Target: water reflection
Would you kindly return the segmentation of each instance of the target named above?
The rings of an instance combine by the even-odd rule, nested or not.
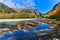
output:
[[[12,25],[11,24],[7,24],[6,23],[2,25],[1,27],[4,25],[4,28],[7,28],[7,30],[5,29],[2,30],[2,28],[1,29],[2,31],[1,31],[0,40],[37,40],[37,38],[38,36],[43,36],[49,33],[48,32],[52,31],[53,29],[52,29],[53,27],[55,28],[55,27],[57,27],[55,23],[55,26],[54,25],[52,27],[50,23],[51,23],[51,20],[50,20],[50,23],[49,22],[47,23],[47,21],[46,22],[44,20],[41,21],[41,20],[40,21],[37,21],[35,20],[35,21],[23,21],[23,22],[18,22]],[[51,28],[50,28],[51,27]],[[6,31],[5,30],[6,30]],[[4,31],[4,32],[3,32]],[[3,34],[2,34],[3,33]]]

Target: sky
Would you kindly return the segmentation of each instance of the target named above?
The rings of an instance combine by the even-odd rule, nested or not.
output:
[[[29,7],[33,7],[40,11],[40,12],[44,14],[45,13],[46,13],[51,10],[52,10],[52,9],[54,6],[55,5],[59,2],[60,2],[60,0],[0,0],[0,2],[1,2],[10,7],[14,7],[21,8]]]

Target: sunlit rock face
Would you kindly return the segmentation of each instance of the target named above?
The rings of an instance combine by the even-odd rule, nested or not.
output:
[[[38,16],[41,16],[41,12],[40,12],[36,9],[33,7],[27,7],[23,8],[11,8],[14,10],[18,12],[25,12],[34,13]]]

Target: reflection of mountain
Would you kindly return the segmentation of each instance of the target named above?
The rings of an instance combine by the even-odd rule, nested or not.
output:
[[[38,16],[42,15],[41,14],[38,10],[32,7],[28,7],[24,8],[11,8],[15,10],[15,11],[22,12],[34,13]]]
[[[16,11],[10,8],[4,4],[0,2],[0,12],[4,12],[11,13],[9,12],[14,12]]]
[[[53,11],[48,12],[47,14],[43,15],[43,17],[52,18],[59,19],[60,17],[60,3],[56,4],[52,10]]]

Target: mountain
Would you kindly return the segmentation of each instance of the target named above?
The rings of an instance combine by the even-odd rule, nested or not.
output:
[[[18,12],[23,12],[34,13],[38,16],[41,16],[41,13],[36,9],[32,7],[27,7],[25,8],[11,8],[14,10]]]
[[[6,12],[6,13],[17,12],[11,8],[10,8],[4,4],[0,2],[0,12]]]
[[[37,15],[38,16],[42,15],[41,14],[38,10],[32,7],[20,8],[9,7],[6,5],[0,2],[0,12],[10,13],[15,12],[15,13],[18,12],[16,13],[20,12],[24,12],[33,13]]]
[[[51,11],[46,14],[41,17],[43,17],[55,19],[60,19],[60,2],[56,4]]]

